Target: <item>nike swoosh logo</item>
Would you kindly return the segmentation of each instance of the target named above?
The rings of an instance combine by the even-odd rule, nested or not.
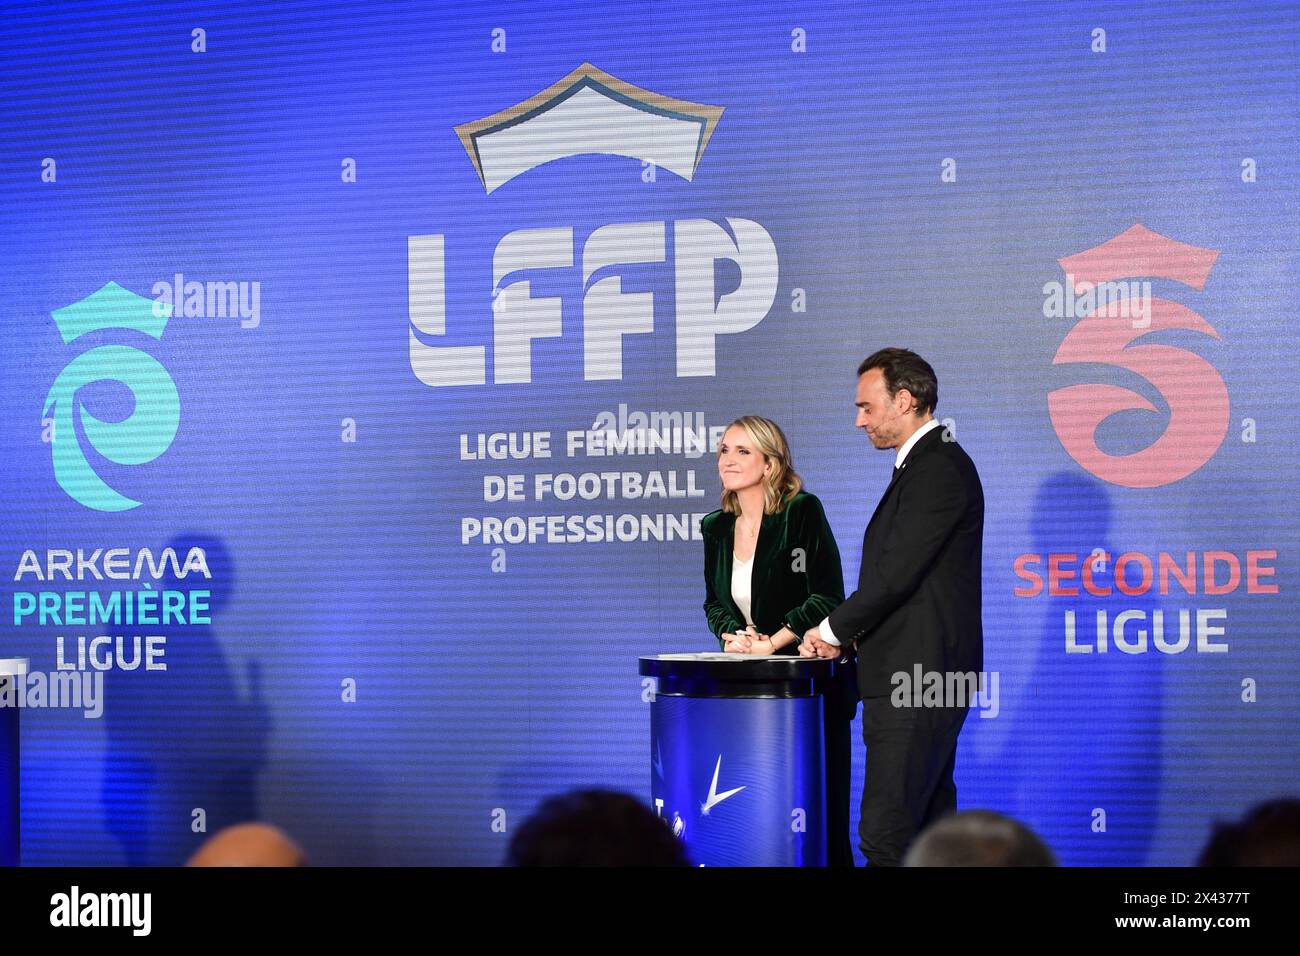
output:
[[[707,815],[713,807],[744,789],[743,786],[718,794],[717,789],[721,763],[721,754],[717,762],[713,776],[708,797],[701,811],[703,815]]]

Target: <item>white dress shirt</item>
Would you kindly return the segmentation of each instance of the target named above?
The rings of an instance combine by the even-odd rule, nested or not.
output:
[[[932,418],[917,429],[898,449],[894,469],[899,470],[905,467],[907,456],[915,445],[922,437],[941,425],[938,421]],[[832,632],[828,616],[819,625],[820,636],[822,641],[833,646],[840,646],[840,642]]]

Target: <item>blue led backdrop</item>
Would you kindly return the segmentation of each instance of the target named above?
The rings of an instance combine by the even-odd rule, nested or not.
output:
[[[714,444],[732,418],[756,413],[779,421],[838,538],[848,584],[856,581],[862,534],[893,464],[853,428],[854,369],[886,344],[915,348],[938,371],[938,416],[980,467],[986,499],[984,627],[989,693],[966,721],[957,762],[958,801],[1026,819],[1068,864],[1190,864],[1214,821],[1296,788],[1300,663],[1296,621],[1295,266],[1300,250],[1295,50],[1300,33],[1295,5],[655,3],[137,4],[8,8],[1,31],[0,456],[4,462],[0,658],[29,658],[21,725],[24,864],[179,864],[219,826],[256,817],[284,826],[319,864],[498,864],[512,831],[547,794],[598,785],[650,796],[649,698],[638,655],[717,648],[705,622],[699,518],[719,505]]]

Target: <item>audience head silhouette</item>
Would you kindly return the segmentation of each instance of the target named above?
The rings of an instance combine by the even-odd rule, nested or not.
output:
[[[282,831],[271,825],[259,823],[244,823],[225,828],[209,838],[189,860],[186,866],[201,867],[297,867],[306,865],[306,858],[300,847]]]
[[[1300,800],[1287,798],[1272,800],[1256,805],[1238,823],[1217,823],[1198,861],[1202,867],[1300,866]]]
[[[904,860],[904,867],[950,867],[973,866],[992,867],[1055,866],[1057,862],[1048,846],[1028,827],[1004,815],[989,810],[972,810],[955,814],[939,820],[921,834],[910,848]]]
[[[510,843],[506,863],[513,866],[689,866],[684,847],[665,822],[643,804],[629,795],[605,790],[585,790],[548,798],[517,831]]]

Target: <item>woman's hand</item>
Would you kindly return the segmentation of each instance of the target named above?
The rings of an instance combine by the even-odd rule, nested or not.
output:
[[[726,651],[733,653],[745,653],[760,656],[772,655],[775,650],[770,637],[759,632],[751,625],[745,631],[722,635],[727,642]]]
[[[723,633],[721,636],[724,641],[724,650],[729,653],[750,653],[750,649],[752,641],[748,631],[734,633]]]

